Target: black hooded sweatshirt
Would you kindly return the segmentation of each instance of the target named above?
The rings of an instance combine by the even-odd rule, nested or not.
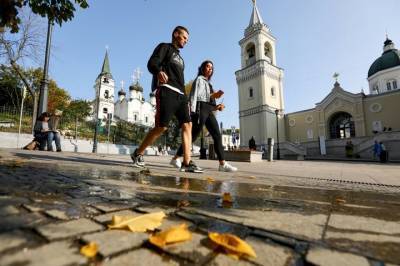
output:
[[[157,76],[160,71],[164,71],[168,76],[168,83],[161,85],[170,88],[174,88],[182,93],[180,94],[185,94],[184,75],[184,61],[180,55],[179,50],[174,47],[171,43],[160,43],[155,49],[148,62],[147,66],[149,71],[153,74],[152,87],[152,92],[159,87],[158,80]]]

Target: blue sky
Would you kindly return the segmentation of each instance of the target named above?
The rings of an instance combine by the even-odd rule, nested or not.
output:
[[[177,25],[185,25],[190,31],[190,41],[182,51],[186,66],[185,75],[187,81],[194,78],[199,64],[205,59],[214,60],[215,72],[213,79],[214,87],[225,91],[224,103],[227,107],[217,118],[224,123],[224,127],[238,126],[238,95],[234,72],[240,69],[240,48],[237,42],[242,38],[249,21],[253,3],[249,0],[115,0],[113,1],[91,1],[88,9],[78,11],[74,19],[61,27],[56,26],[53,35],[54,50],[50,63],[50,76],[62,87],[68,90],[73,98],[94,99],[94,82],[100,71],[107,44],[112,74],[119,89],[121,79],[125,81],[125,90],[132,81],[131,77],[134,69],[138,67],[144,72],[141,81],[147,99],[150,92],[151,77],[146,68],[147,61],[155,46],[160,42],[169,42],[172,29]],[[284,81],[285,113],[311,108],[331,91],[334,81],[332,76],[335,71],[340,73],[339,81],[344,89],[353,92],[360,92],[362,87],[368,93],[367,73],[369,67],[375,59],[381,55],[386,30],[394,43],[400,45],[400,18],[398,14],[400,7],[400,0],[305,0],[301,1],[287,0],[258,0],[257,5],[264,21],[270,28],[272,33],[277,39],[277,65],[284,69],[285,76]]]

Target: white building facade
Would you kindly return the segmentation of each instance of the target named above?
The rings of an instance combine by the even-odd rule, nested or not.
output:
[[[118,94],[118,99],[115,103],[115,114],[116,118],[136,124],[148,127],[153,127],[155,123],[155,105],[156,103],[155,96],[152,92],[150,95],[150,101],[145,101],[143,94],[143,89],[137,82],[129,87],[129,96],[127,97],[122,87]]]

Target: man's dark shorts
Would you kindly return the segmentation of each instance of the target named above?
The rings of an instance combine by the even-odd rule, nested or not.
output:
[[[168,88],[164,87],[158,87],[156,94],[156,104],[155,127],[167,127],[171,119],[175,115],[178,121],[180,126],[184,123],[191,122],[188,101],[187,96],[178,93]]]

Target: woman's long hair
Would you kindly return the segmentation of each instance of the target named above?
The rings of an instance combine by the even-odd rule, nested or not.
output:
[[[207,64],[209,63],[213,66],[213,70],[209,78],[209,81],[214,73],[214,65],[212,61],[210,60],[206,60],[203,62],[202,63],[198,69],[198,73],[197,76],[204,75],[204,71]]]
[[[39,121],[44,121],[45,116],[46,117],[50,117],[50,113],[46,112],[44,112],[36,119]]]

